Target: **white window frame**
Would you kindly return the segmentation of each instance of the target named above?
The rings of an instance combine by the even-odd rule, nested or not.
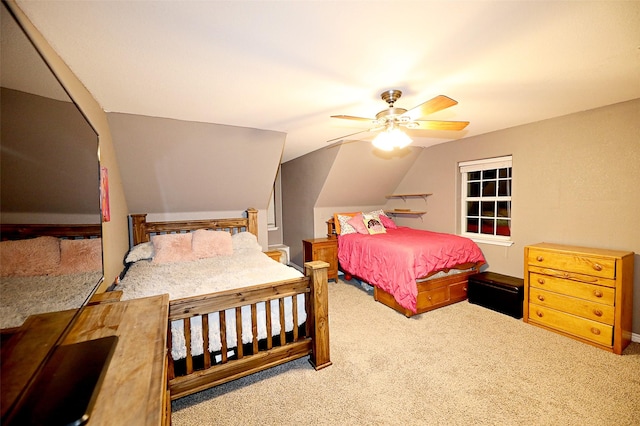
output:
[[[482,200],[482,197],[467,197],[467,173],[477,171],[505,168],[512,168],[511,183],[513,185],[512,155],[506,156],[461,162],[458,165],[461,178],[460,217],[460,235],[471,239],[475,242],[503,246],[510,246],[514,244],[512,240],[512,235],[508,236],[489,235],[485,234],[466,232],[467,210],[467,202],[474,200]],[[511,201],[511,195],[507,196],[484,197],[487,200]],[[513,224],[513,218],[511,213],[509,219]]]
[[[276,188],[274,182],[272,189],[268,207],[267,212],[267,222],[268,230],[271,231],[278,230],[277,218],[276,215],[275,192]]]

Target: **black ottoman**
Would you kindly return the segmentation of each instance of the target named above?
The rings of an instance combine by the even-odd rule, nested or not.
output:
[[[468,284],[468,299],[470,303],[476,304],[510,316],[518,319],[522,318],[523,313],[524,284],[522,279],[491,272],[483,272],[469,277]]]

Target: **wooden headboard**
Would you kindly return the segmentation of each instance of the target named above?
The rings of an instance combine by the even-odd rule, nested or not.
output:
[[[11,240],[18,240],[38,237],[41,236],[51,236],[61,238],[77,239],[98,238],[102,237],[102,228],[101,224],[4,224],[0,224],[0,237],[2,241]]]
[[[235,218],[213,219],[182,221],[169,221],[147,222],[146,219],[147,214],[134,214],[130,215],[132,222],[132,233],[134,245],[150,241],[151,235],[194,231],[200,229],[225,230],[233,234],[243,231],[247,231],[252,233],[258,237],[258,229],[257,210],[250,207],[247,211],[247,217]]]

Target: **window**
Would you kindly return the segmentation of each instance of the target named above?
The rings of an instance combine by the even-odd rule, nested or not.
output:
[[[476,241],[502,245],[512,245],[511,234],[512,156],[464,162],[459,163],[462,187],[461,194],[461,230],[463,235]]]
[[[267,224],[269,230],[277,230],[276,212],[275,195],[276,187],[274,183],[271,194],[267,211]]]

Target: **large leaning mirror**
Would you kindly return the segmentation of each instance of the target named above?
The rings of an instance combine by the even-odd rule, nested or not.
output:
[[[1,8],[2,43],[1,48],[1,92],[0,221],[2,225],[0,308],[0,328],[6,337],[6,331],[21,325],[28,315],[81,308],[103,279],[98,148],[97,134],[67,94],[3,2]]]

